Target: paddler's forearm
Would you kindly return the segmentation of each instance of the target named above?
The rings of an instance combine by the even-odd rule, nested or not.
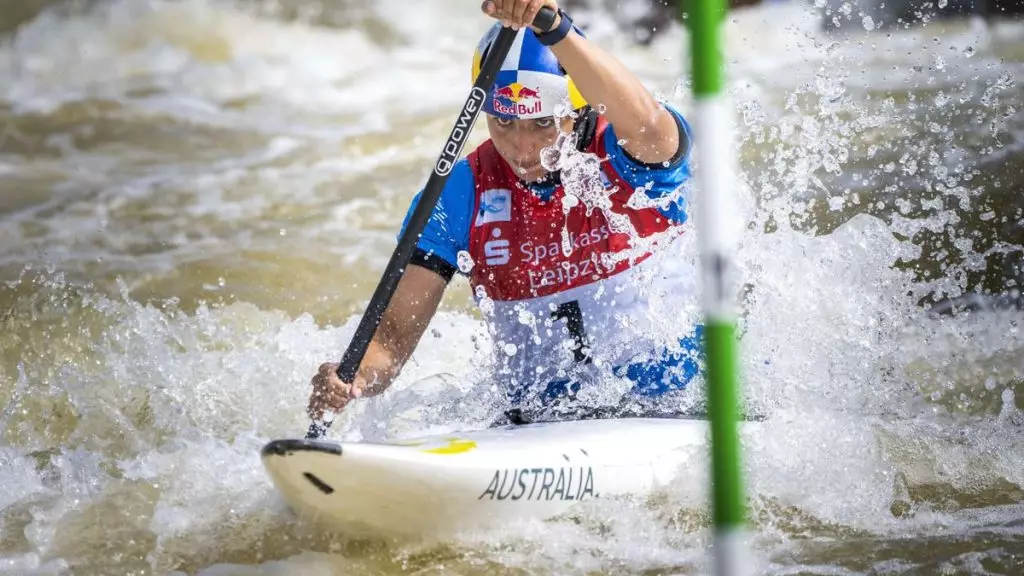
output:
[[[412,354],[426,328],[427,322],[410,319],[404,321],[389,317],[387,312],[368,347],[360,368],[361,373],[371,385],[368,395],[375,395],[383,392],[393,383]]]
[[[443,296],[447,282],[441,275],[425,267],[412,265],[406,269],[396,291],[384,313],[361,363],[359,372],[371,389],[367,391],[367,395],[379,394],[388,388],[397,377],[417,346]]]
[[[604,51],[596,44],[571,31],[565,38],[550,48],[554,53],[588,103],[599,111],[603,109],[603,116],[614,126],[617,137],[627,140],[623,146],[628,153],[639,161],[650,163],[662,162],[674,157],[679,145],[679,131],[674,119],[633,74],[620,61]]]
[[[379,394],[386,390],[398,376],[404,363],[385,345],[375,336],[367,348],[359,369],[359,375],[367,384],[367,388],[363,390],[363,395],[369,396]]]

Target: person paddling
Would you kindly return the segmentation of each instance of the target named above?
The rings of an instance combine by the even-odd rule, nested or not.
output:
[[[448,284],[457,272],[466,275],[496,347],[494,374],[507,393],[509,407],[499,424],[585,417],[576,401],[580,391],[615,377],[630,384],[620,406],[685,388],[699,372],[701,326],[678,322],[678,333],[667,342],[651,333],[654,302],[677,289],[659,254],[667,254],[687,226],[687,206],[684,193],[690,172],[691,127],[682,114],[668,103],[657,100],[620,61],[589,40],[554,0],[488,0],[481,9],[497,21],[481,39],[471,59],[473,81],[502,25],[518,31],[483,106],[489,138],[455,165],[350,385],[337,376],[338,363],[323,363],[313,378],[307,413],[316,421],[327,411],[338,413],[352,400],[383,393],[399,375],[435,313]],[[558,11],[552,28],[540,31],[529,25],[543,5]],[[423,192],[413,198],[403,229]]]

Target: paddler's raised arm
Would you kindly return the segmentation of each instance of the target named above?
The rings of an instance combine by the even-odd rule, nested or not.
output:
[[[688,142],[679,142],[685,135],[671,113],[662,106],[631,71],[616,58],[570,28],[563,38],[550,46],[558,61],[572,78],[581,95],[596,109],[602,113],[615,130],[616,135],[626,142],[621,146],[635,160],[649,164],[661,163],[676,158],[681,145],[688,146]],[[557,10],[557,2],[553,0],[486,0],[482,7],[484,12],[508,25],[523,27],[529,24],[543,5]],[[554,31],[562,27],[562,33],[569,24],[560,14],[556,19]],[[534,29],[540,39],[544,39],[543,31]],[[560,33],[552,32],[551,39],[557,39]]]

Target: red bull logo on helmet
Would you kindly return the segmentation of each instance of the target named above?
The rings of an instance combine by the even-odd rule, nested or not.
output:
[[[493,107],[496,113],[503,115],[519,116],[537,114],[542,111],[542,102],[539,89],[528,87],[516,82],[511,84],[496,88],[494,92]]]

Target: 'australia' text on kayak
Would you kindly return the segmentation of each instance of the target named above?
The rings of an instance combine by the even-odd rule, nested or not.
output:
[[[588,497],[594,498],[598,496],[595,492],[593,473],[590,467],[561,467],[557,468],[502,469],[495,471],[490,482],[478,499],[501,500],[555,500],[582,500]]]

